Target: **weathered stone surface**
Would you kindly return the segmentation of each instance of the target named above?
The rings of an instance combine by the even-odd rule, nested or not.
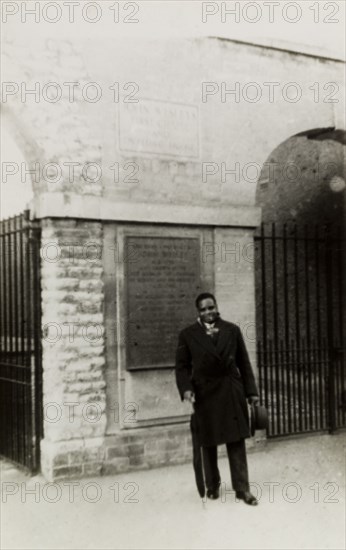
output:
[[[83,473],[83,466],[81,465],[79,466],[65,466],[60,468],[56,468],[54,471],[54,479],[58,480],[59,479],[69,478],[80,477]]]
[[[118,447],[111,447],[107,449],[107,460],[111,460],[115,458],[122,457],[128,457],[128,447],[119,445]]]
[[[129,456],[135,456],[144,454],[144,445],[141,443],[136,443],[132,444],[129,444],[127,448],[128,448],[128,452]]]
[[[130,456],[129,459],[129,466],[134,468],[139,467],[142,469],[148,467],[147,457],[146,457],[143,455],[139,455],[137,456]]]
[[[188,423],[177,427],[175,438],[169,437],[164,426],[153,428],[148,427],[137,430],[135,434],[128,435],[121,433],[104,438],[95,436],[83,439],[75,439],[54,442],[42,441],[42,447],[43,454],[42,471],[46,478],[51,481],[66,478],[75,478],[99,475],[109,475],[142,469],[159,467],[166,464],[180,464],[192,461],[191,435]],[[252,450],[263,448],[265,441],[262,434],[258,433],[255,438],[247,441],[247,449]],[[219,446],[219,456],[226,456],[226,446]],[[174,428],[170,429],[172,435]]]
[[[45,101],[40,92],[36,101],[23,101],[19,92],[6,98],[7,116],[14,126],[19,123],[18,136],[28,134],[25,155],[31,163],[40,160],[42,166],[49,162],[58,163],[63,174],[58,182],[49,181],[49,177],[40,177],[33,183],[36,196],[36,209],[43,217],[49,210],[51,215],[111,219],[125,209],[125,220],[149,221],[151,205],[158,205],[152,220],[165,205],[165,222],[182,222],[183,216],[189,224],[195,206],[246,205],[254,203],[257,178],[247,168],[249,164],[261,166],[278,145],[304,129],[344,125],[343,66],[340,62],[216,38],[170,38],[159,42],[143,39],[135,40],[112,36],[107,44],[109,55],[105,56],[103,40],[91,41],[78,35],[78,40],[47,37],[40,33],[29,40],[7,33],[4,45],[6,81],[22,82],[24,74],[27,81],[40,83],[61,82],[62,98],[55,102]],[[129,81],[136,80],[146,99],[135,94],[138,103],[115,101],[109,88],[114,84],[112,75],[127,75]],[[69,226],[59,225],[59,240],[76,244],[76,261],[83,252],[81,242],[95,237],[85,223],[77,227],[71,222]],[[86,100],[81,93],[82,86],[96,79],[104,94],[96,104]],[[302,95],[298,101],[292,101],[284,88],[293,79]],[[203,163],[211,163],[215,169],[207,179],[203,177]],[[78,82],[78,89],[71,102],[67,82]],[[98,164],[100,174],[86,173],[83,169],[90,163]],[[208,97],[202,97],[202,85],[210,83],[214,90]],[[322,87],[327,83],[336,83],[333,101],[327,100],[333,91]],[[252,101],[250,85],[259,87],[259,97]],[[321,83],[318,100],[312,88],[312,83]],[[138,172],[132,177],[125,163],[130,163]],[[68,163],[77,163],[71,179]],[[276,85],[272,99],[268,82]],[[136,132],[129,131],[129,125],[136,126]],[[226,207],[223,222],[230,215]],[[51,193],[43,200],[42,191]],[[46,236],[51,239],[56,237],[54,232]],[[198,223],[197,210],[193,222]],[[218,216],[213,215],[212,226]],[[207,216],[199,219],[207,223]],[[141,209],[132,207],[135,202]],[[113,214],[121,201],[121,207]]]
[[[102,474],[105,475],[112,475],[125,472],[129,470],[129,458],[125,457],[120,457],[116,459],[114,459],[110,462],[105,463],[102,468]]]
[[[53,263],[42,260],[42,284],[43,290],[42,297],[43,353],[44,383],[43,388],[44,414],[44,429],[45,437],[42,448],[42,460],[49,475],[57,469],[53,449],[57,449],[60,464],[64,464],[64,457],[60,452],[58,442],[78,440],[82,438],[97,438],[104,434],[106,422],[105,411],[106,407],[104,369],[105,362],[104,353],[103,318],[102,308],[103,302],[102,263],[100,259],[96,260],[97,268],[88,268],[88,261],[80,259],[78,264],[69,269],[61,259]],[[55,239],[56,245],[60,247],[60,239],[76,240],[85,238],[85,242],[102,243],[102,228],[99,223],[70,220],[47,220],[43,222],[42,239],[43,245]],[[66,475],[83,475],[83,464],[95,458],[94,451],[82,449],[69,454],[69,466],[81,465],[76,469],[59,469],[56,475],[60,477]],[[55,446],[50,448],[46,457],[49,441],[55,442]],[[87,315],[82,311],[86,309],[89,311]]]
[[[102,464],[98,463],[87,463],[83,465],[83,477],[92,477],[97,476],[102,474]]]

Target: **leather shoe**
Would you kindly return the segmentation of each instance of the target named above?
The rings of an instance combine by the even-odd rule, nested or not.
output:
[[[248,491],[236,491],[236,498],[244,501],[246,504],[254,506],[258,505],[258,500]]]
[[[208,489],[207,492],[207,497],[212,500],[215,500],[219,498],[219,489],[218,487],[214,489]]]

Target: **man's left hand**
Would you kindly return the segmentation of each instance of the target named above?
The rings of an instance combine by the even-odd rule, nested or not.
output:
[[[249,405],[256,404],[259,402],[259,397],[254,395],[255,396],[250,396],[247,398],[248,402]]]

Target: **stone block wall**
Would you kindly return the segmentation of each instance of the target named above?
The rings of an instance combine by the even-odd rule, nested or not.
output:
[[[89,461],[94,462],[93,471],[99,470],[100,459],[98,452],[105,430],[106,420],[105,411],[106,405],[104,371],[105,363],[103,325],[103,291],[101,250],[102,246],[102,224],[77,220],[42,220],[41,274],[42,294],[44,438],[42,444],[42,471],[50,479],[52,472],[72,467],[81,474],[85,472],[82,466],[75,466],[75,452],[79,457],[88,455],[88,471],[91,467]],[[79,459],[79,464],[83,464],[84,460]]]
[[[102,472],[104,475],[108,475],[138,469],[144,469],[173,464],[181,464],[191,460],[192,454],[192,450],[191,435],[186,424],[182,424],[165,427],[155,427],[131,430],[131,433],[124,433],[120,435],[114,435],[107,438],[105,449],[105,461]]]
[[[102,469],[102,475],[108,475],[140,469],[148,469],[163,466],[190,463],[192,468],[192,440],[189,425],[185,423],[165,427],[159,426],[134,430],[129,433],[125,433],[108,437],[105,443],[104,465]],[[247,447],[251,452],[260,448],[266,443],[259,431],[255,437],[247,440]],[[226,456],[226,446],[220,446],[218,452],[220,457]]]
[[[47,480],[52,481],[67,479],[90,477],[101,475],[113,475],[140,470],[149,469],[172,465],[191,464],[191,472],[192,476],[192,459],[193,455],[191,434],[188,423],[167,426],[157,426],[137,429],[108,436],[104,439],[85,440],[82,447],[79,440],[67,442],[62,442],[54,448],[50,447],[51,454],[49,458],[47,446],[43,440],[42,449],[45,458],[42,464],[42,471]],[[254,438],[246,440],[247,451],[251,452],[262,449],[265,445],[266,441],[262,432],[257,432]],[[220,446],[218,452],[219,457],[226,457],[226,446]]]

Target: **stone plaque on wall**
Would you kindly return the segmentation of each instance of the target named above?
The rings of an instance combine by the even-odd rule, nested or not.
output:
[[[123,103],[120,108],[119,115],[119,144],[120,150],[138,153],[146,153],[176,157],[199,158],[199,119],[197,106],[156,100],[142,99],[136,103]]]
[[[126,305],[127,309],[125,334],[127,365],[128,369],[161,368],[174,366],[178,332],[183,328],[194,321],[196,315],[194,300],[200,289],[200,246],[198,238],[153,237],[128,237],[125,242],[126,257],[125,262]]]

